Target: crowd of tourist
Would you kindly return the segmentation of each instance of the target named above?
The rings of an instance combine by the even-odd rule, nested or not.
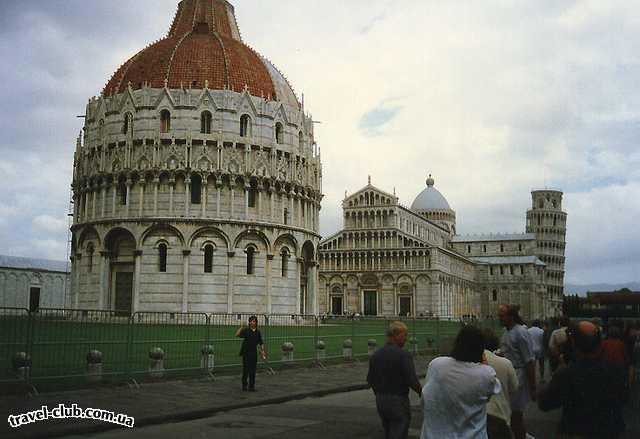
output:
[[[598,322],[570,320],[566,318],[530,322],[528,327],[520,317],[517,306],[501,305],[497,314],[504,331],[500,339],[493,330],[464,325],[457,335],[450,355],[434,358],[427,368],[425,385],[420,389],[411,357],[403,348],[407,335],[407,327],[398,321],[389,326],[387,345],[372,355],[367,379],[375,393],[378,412],[387,438],[407,438],[410,422],[409,389],[413,389],[421,398],[424,417],[421,434],[421,439],[533,439],[527,431],[524,413],[529,403],[536,403],[541,411],[561,409],[562,413],[555,437],[559,439],[617,439],[624,431],[623,407],[640,386],[635,375],[640,373],[640,322],[609,321],[604,328]],[[548,363],[550,376],[544,375]]]

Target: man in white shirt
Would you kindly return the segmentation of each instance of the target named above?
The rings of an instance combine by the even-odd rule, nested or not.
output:
[[[540,378],[543,379],[544,377],[544,358],[543,341],[544,331],[541,326],[542,326],[540,320],[534,320],[531,327],[528,328],[528,330],[532,343],[533,352],[534,356],[538,363]]]
[[[485,345],[485,349],[484,353],[488,365],[494,369],[497,377],[500,381],[502,386],[501,392],[490,399],[487,405],[487,428],[489,439],[498,438],[503,439],[510,439],[512,435],[510,426],[512,413],[510,401],[515,394],[519,386],[519,381],[515,370],[512,364],[508,359],[496,355],[492,352],[499,348],[499,339],[491,329],[488,328],[483,330]]]

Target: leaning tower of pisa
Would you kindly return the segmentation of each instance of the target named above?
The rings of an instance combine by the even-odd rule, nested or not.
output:
[[[567,213],[562,210],[562,203],[563,193],[558,190],[543,189],[545,190],[532,190],[532,207],[527,212],[527,233],[536,233],[537,255],[546,265],[547,302],[550,309],[545,310],[545,315],[560,315],[562,311],[565,264],[566,229],[567,225]]]
[[[101,94],[88,100],[84,129],[75,150],[73,180],[74,221],[72,228],[72,301],[76,307],[130,312],[141,311],[249,313],[317,313],[316,247],[318,243],[322,169],[311,120],[285,77],[271,62],[244,43],[237,24],[233,6],[225,0],[182,0],[166,37],[152,43],[122,64],[108,81]]]

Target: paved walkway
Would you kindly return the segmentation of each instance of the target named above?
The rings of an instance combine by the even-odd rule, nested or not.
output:
[[[320,396],[363,389],[367,387],[365,382],[368,365],[367,361],[330,366],[325,369],[304,367],[285,369],[271,375],[264,372],[258,374],[257,381],[258,393],[244,392],[240,390],[239,376],[226,376],[217,378],[213,381],[206,379],[196,379],[181,381],[168,381],[144,384],[140,388],[118,387],[105,387],[47,394],[32,397],[20,396],[0,396],[1,438],[24,438],[55,437],[73,435],[85,435],[120,427],[103,422],[79,420],[50,420],[35,423],[15,429],[9,428],[7,420],[9,414],[18,414],[37,409],[46,404],[50,409],[62,403],[68,406],[75,403],[79,407],[105,409],[135,417],[135,427],[155,425],[205,418],[218,413],[245,408],[276,404],[314,396]],[[557,423],[559,412],[541,413],[534,404],[530,404],[525,416],[531,431],[538,438],[550,439]],[[637,411],[627,406],[626,415],[628,426],[627,438],[640,438],[640,418]],[[418,357],[414,363],[422,379],[430,358]],[[416,415],[416,429],[421,425]]]
[[[223,411],[276,403],[309,397],[356,390],[366,388],[367,360],[332,366],[325,369],[304,367],[280,370],[274,375],[259,372],[257,378],[257,392],[241,392],[239,376],[223,376],[214,380],[200,379],[142,384],[139,389],[123,386],[98,388],[45,394],[31,397],[19,396],[0,397],[0,414],[4,423],[0,428],[0,438],[28,438],[64,436],[74,433],[90,433],[118,427],[107,423],[83,420],[50,420],[38,422],[15,429],[9,428],[7,420],[9,414],[18,414],[38,409],[45,404],[51,409],[62,403],[68,406],[75,403],[81,408],[97,408],[125,414],[134,417],[136,426],[141,426],[196,419]],[[416,368],[423,376],[429,359],[425,357],[417,357]]]

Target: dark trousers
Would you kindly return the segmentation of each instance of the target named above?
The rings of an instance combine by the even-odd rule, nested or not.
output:
[[[257,353],[245,353],[242,357],[243,361],[242,382],[242,388],[245,389],[247,388],[247,378],[248,380],[250,390],[255,388],[255,382],[257,363]]]
[[[488,414],[487,419],[487,431],[489,439],[512,439],[513,437],[511,430],[509,426],[505,420]]]
[[[411,415],[410,410],[410,404],[408,395],[404,396],[388,394],[376,394],[376,404],[378,413],[381,419],[385,434],[385,439],[406,439],[408,436],[408,432],[410,424]]]
[[[542,358],[538,358],[539,371],[541,379],[544,378],[545,367],[545,363],[546,357],[544,356],[540,357]]]

